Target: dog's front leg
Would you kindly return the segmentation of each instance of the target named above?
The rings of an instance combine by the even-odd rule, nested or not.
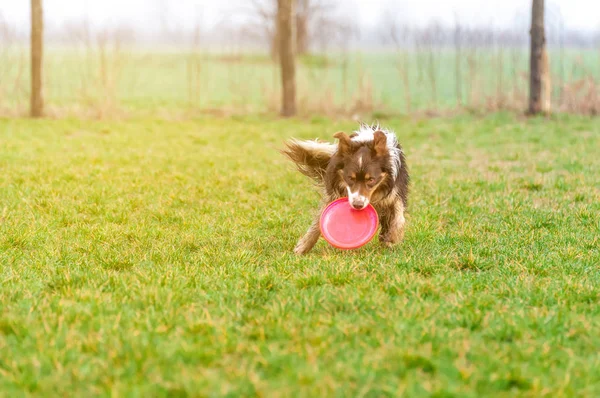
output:
[[[299,240],[294,249],[294,253],[300,255],[308,253],[316,244],[321,234],[320,227],[320,217],[322,212],[326,206],[329,201],[325,201],[321,203],[320,208],[318,212],[315,216],[311,225],[303,237]]]
[[[314,246],[317,242],[321,234],[319,220],[320,222],[320,214],[316,216],[311,225],[303,237],[299,240],[294,249],[294,253],[300,255],[308,253]]]
[[[387,209],[381,218],[381,230],[379,239],[383,245],[390,247],[402,240],[404,235],[404,227],[405,223],[404,210],[404,206],[401,200],[397,200],[394,205]]]

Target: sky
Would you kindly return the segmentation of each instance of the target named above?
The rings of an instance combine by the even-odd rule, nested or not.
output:
[[[190,26],[196,21],[201,21],[203,26],[211,28],[241,17],[250,6],[250,0],[66,0],[44,0],[45,15],[47,26],[58,28],[64,23],[80,21],[86,17],[95,26],[109,26],[123,23],[133,25],[137,28],[150,31],[161,26],[161,20],[173,26]],[[530,9],[531,0],[339,0],[341,13],[356,20],[361,28],[370,28],[377,25],[384,15],[392,12],[403,21],[408,21],[413,25],[423,25],[434,20],[448,24],[453,24],[457,15],[462,25],[493,25],[499,27],[506,26],[514,22],[517,15],[527,22]],[[594,31],[600,29],[600,0],[546,0],[548,12],[556,15],[559,8],[567,28]],[[0,17],[14,25],[24,27],[28,24],[30,2],[26,0],[0,0]]]

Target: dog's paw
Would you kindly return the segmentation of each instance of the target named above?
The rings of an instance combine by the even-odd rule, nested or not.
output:
[[[387,248],[390,248],[400,243],[404,238],[404,229],[400,229],[402,230],[390,231],[379,235],[379,240],[382,245]]]
[[[396,244],[396,242],[394,242],[386,240],[380,240],[381,245],[385,248],[388,249],[389,249],[393,248]]]
[[[379,240],[382,246],[386,248],[391,248],[398,244],[400,240],[395,237],[386,234],[379,237]]]
[[[303,255],[308,253],[312,248],[313,247],[306,245],[304,242],[300,241],[302,242],[298,242],[294,249],[294,253],[297,255]]]

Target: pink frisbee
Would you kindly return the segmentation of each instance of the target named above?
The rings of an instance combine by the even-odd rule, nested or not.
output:
[[[344,197],[330,203],[321,214],[320,221],[320,229],[324,239],[334,247],[345,250],[358,248],[368,243],[376,233],[378,225],[378,216],[376,211],[371,204],[361,210],[356,210],[351,207],[348,198]]]

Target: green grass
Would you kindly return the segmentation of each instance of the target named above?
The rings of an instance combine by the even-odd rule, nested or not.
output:
[[[321,240],[309,256],[298,258],[290,250],[309,224],[319,197],[276,151],[286,137],[328,138],[337,130],[354,128],[352,123],[325,120],[200,119],[192,121],[133,120],[108,122],[65,120],[0,120],[0,396],[395,396],[479,397],[484,396],[599,396],[600,388],[599,234],[600,230],[600,120],[574,117],[522,120],[504,114],[478,119],[464,117],[447,120],[391,120],[385,123],[396,130],[406,150],[414,181],[404,244],[389,252],[374,242],[355,252],[338,252]]]

